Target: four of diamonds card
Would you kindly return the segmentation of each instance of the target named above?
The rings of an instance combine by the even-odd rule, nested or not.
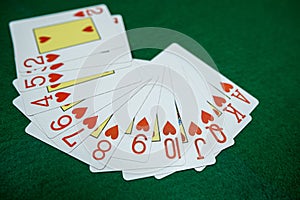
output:
[[[234,139],[251,120],[250,114],[258,104],[257,99],[233,82],[176,43],[171,44],[150,61],[133,59],[121,15],[111,15],[105,4],[10,22],[10,28],[14,49],[17,77],[12,83],[20,94],[12,103],[32,122],[25,129],[26,133],[89,165],[91,172],[96,173],[112,171],[121,171],[125,180],[130,180],[153,176],[159,180],[177,171],[192,169],[201,172],[206,166],[215,164],[217,155],[223,150],[234,144]]]

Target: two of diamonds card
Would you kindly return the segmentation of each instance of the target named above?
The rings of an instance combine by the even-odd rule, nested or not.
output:
[[[258,104],[258,100],[175,42],[150,61],[132,59],[123,21],[121,15],[111,15],[105,4],[95,6],[11,22],[10,27],[14,48],[17,77],[12,83],[21,95],[12,102],[31,122],[25,129],[26,133],[89,165],[91,172],[96,173],[112,171],[122,171],[125,180],[131,180],[153,176],[159,180],[177,171],[192,169],[200,172],[207,166],[215,164],[217,155],[223,150],[234,144],[234,139],[251,120],[250,114]]]

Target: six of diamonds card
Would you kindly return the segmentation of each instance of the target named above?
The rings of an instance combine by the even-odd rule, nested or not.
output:
[[[207,166],[215,164],[217,156],[221,151],[233,145],[236,137],[251,121],[251,113],[258,104],[258,100],[246,91],[184,48],[174,42],[149,61],[132,58],[122,15],[111,15],[109,9],[104,5],[94,6],[10,22],[10,28],[14,49],[17,77],[12,83],[20,94],[12,103],[31,121],[24,132],[89,165],[91,172],[96,173],[111,171],[122,171],[124,180],[131,180],[153,176],[159,180],[178,171],[192,169],[200,172]]]

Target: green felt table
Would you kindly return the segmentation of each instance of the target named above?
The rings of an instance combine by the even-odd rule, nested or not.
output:
[[[0,123],[1,128],[0,145],[1,159],[0,199],[75,199],[135,199],[139,198],[159,199],[163,198],[178,199],[300,199],[299,182],[299,104],[299,84],[300,20],[299,4],[295,1],[256,0],[246,1],[231,0],[219,1],[204,0],[198,1],[135,1],[119,1],[113,0],[105,2],[113,14],[122,14],[127,29],[142,27],[162,27],[175,30],[191,37],[203,46],[211,56],[222,73],[244,88],[259,100],[260,104],[251,115],[254,119],[235,139],[235,145],[221,153],[217,158],[217,163],[200,173],[193,170],[179,172],[162,180],[149,178],[128,182],[122,179],[121,172],[93,174],[89,172],[87,165],[27,135],[23,130],[29,122],[10,102],[18,95],[11,83],[16,77],[13,49],[8,24],[12,20],[30,17],[98,4],[96,0],[83,1],[77,0],[73,1],[59,0],[46,1],[36,0],[11,0],[1,2],[1,32],[0,70],[1,74]],[[135,58],[151,59],[158,51],[145,50],[133,53]]]

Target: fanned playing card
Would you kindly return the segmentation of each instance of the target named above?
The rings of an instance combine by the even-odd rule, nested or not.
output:
[[[157,179],[161,179],[178,171],[193,169],[199,172],[216,163],[218,154],[235,143],[235,138],[251,121],[251,113],[258,104],[258,100],[231,80],[176,43],[170,45],[150,61],[132,59],[130,48],[122,15],[111,15],[107,7],[102,4],[53,14],[14,21],[9,24],[14,48],[17,78],[12,82],[20,96],[14,99],[12,104],[32,122],[26,127],[25,132],[51,146],[87,164],[95,175],[102,172],[121,171],[125,180],[132,180],[153,176]]]
[[[54,64],[60,64],[66,61],[77,60],[77,62],[68,65],[79,68],[84,65],[84,60],[78,63],[78,58],[82,58],[97,54],[105,54],[104,57],[111,59],[101,59],[96,66],[108,64],[118,59],[123,58],[119,62],[129,62],[132,57],[126,58],[121,53],[129,53],[129,47],[127,39],[123,33],[114,26],[114,21],[105,5],[98,5],[96,6],[88,7],[39,17],[14,21],[10,23],[10,27],[14,48],[16,65],[19,72],[24,72],[48,66],[52,68]],[[114,51],[117,49],[122,49],[122,52]]]

